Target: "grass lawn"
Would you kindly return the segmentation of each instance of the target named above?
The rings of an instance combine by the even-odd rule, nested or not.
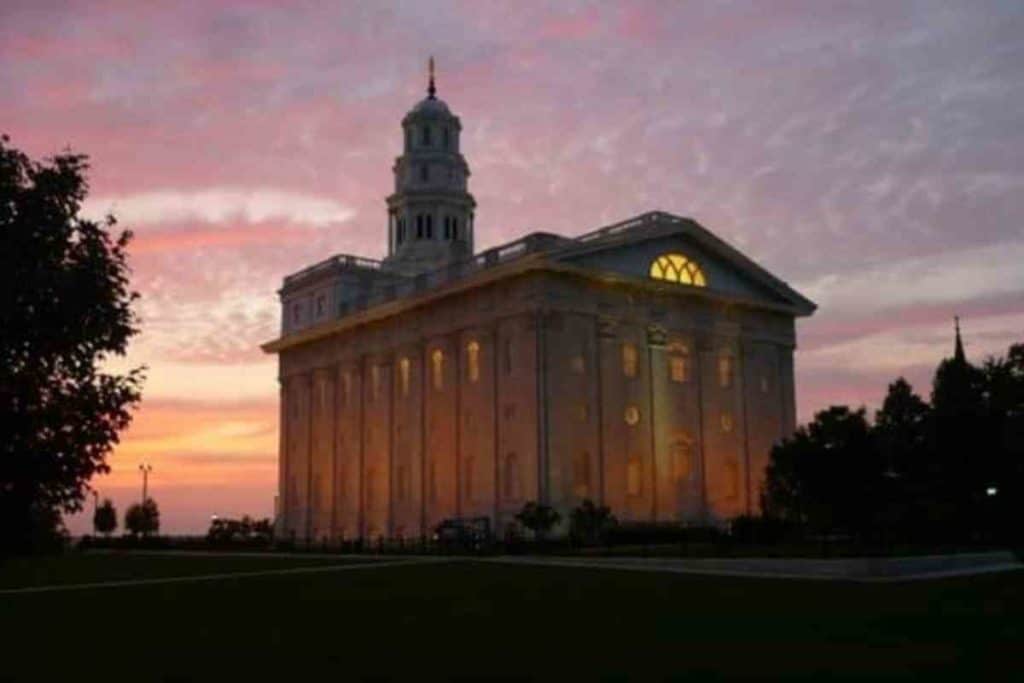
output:
[[[270,570],[297,567],[359,562],[364,560],[347,560],[343,557],[323,559],[319,558],[229,555],[163,555],[139,553],[112,552],[108,553],[74,553],[61,556],[16,558],[0,561],[0,589],[53,585],[85,583]]]
[[[874,584],[705,577],[592,569],[510,566],[458,562],[204,582],[0,596],[1,677],[48,679],[64,674],[140,680],[287,676],[286,680],[343,680],[364,675],[421,679],[453,677],[659,679],[697,674],[705,678],[760,675],[811,678],[880,676],[1002,680],[1024,672],[1024,571],[938,581]],[[176,574],[169,563],[214,561],[222,572],[229,560],[245,571],[266,562],[301,564],[302,559],[130,557],[148,564],[149,576]],[[123,563],[126,556],[97,556],[89,570],[96,577],[103,562]]]

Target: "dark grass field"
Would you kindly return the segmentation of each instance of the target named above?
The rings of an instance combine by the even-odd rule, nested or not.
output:
[[[702,577],[607,570],[507,566],[461,561],[445,564],[371,568],[324,573],[0,596],[0,675],[6,679],[47,680],[63,678],[157,680],[219,679],[340,680],[368,677],[413,679],[462,678],[632,679],[764,677],[849,678],[885,677],[972,680],[1020,680],[1024,672],[1024,571],[936,581],[877,584]],[[39,583],[42,577],[65,582],[125,578],[129,565],[132,578],[245,571],[332,562],[312,559],[123,556],[109,555],[36,560],[47,574],[33,574],[30,560],[0,569],[1,585]]]

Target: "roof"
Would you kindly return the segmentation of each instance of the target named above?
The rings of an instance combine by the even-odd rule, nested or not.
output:
[[[489,249],[461,262],[453,263],[432,271],[411,274],[392,269],[390,264],[346,255],[337,255],[285,278],[284,289],[302,287],[308,279],[336,269],[357,268],[363,272],[387,274],[381,283],[356,300],[346,303],[336,319],[283,336],[262,346],[264,351],[275,352],[375,319],[392,315],[408,307],[420,306],[430,301],[529,270],[558,271],[624,282],[633,280],[650,286],[649,277],[634,278],[618,273],[603,273],[573,263],[578,258],[604,251],[627,248],[676,235],[682,236],[776,296],[779,304],[751,299],[739,301],[749,305],[776,309],[797,316],[806,316],[814,312],[816,305],[748,257],[691,219],[659,211],[654,211],[571,238],[542,232],[534,232],[512,242]],[[712,288],[672,287],[679,292],[708,298],[738,300],[735,296],[726,296]]]

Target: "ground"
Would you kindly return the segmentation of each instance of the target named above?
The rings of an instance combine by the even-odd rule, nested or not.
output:
[[[267,677],[278,674],[290,681],[315,677],[394,676],[416,679],[450,677],[657,679],[698,675],[709,678],[760,675],[814,678],[870,676],[1001,679],[1023,671],[1019,653],[1024,637],[1024,571],[939,580],[876,584],[825,581],[708,577],[598,569],[498,565],[474,561],[430,562],[387,559],[379,566],[360,560],[321,558],[211,557],[110,554],[26,560],[0,565],[0,630],[4,652],[0,677],[38,680],[91,672],[108,680]],[[23,593],[3,592],[14,587],[235,574],[229,578]],[[296,568],[291,574],[240,575]]]

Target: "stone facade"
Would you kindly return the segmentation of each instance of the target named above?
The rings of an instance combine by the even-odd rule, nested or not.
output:
[[[585,498],[607,504],[621,520],[714,523],[758,509],[758,493],[771,445],[795,429],[794,373],[795,318],[813,312],[814,305],[693,221],[657,211],[572,239],[541,233],[471,256],[471,200],[453,195],[438,216],[456,205],[463,206],[463,238],[407,247],[408,231],[399,244],[394,207],[422,206],[399,189],[389,200],[389,258],[381,263],[340,255],[286,278],[282,291],[282,336],[263,348],[279,355],[282,406],[278,525],[281,533],[315,541],[360,537],[419,537],[448,517],[489,517],[499,534],[527,500],[543,501],[567,514]],[[682,280],[672,281],[653,265],[668,254],[691,265]],[[423,102],[403,121],[406,144],[417,136],[416,115]],[[430,93],[428,108],[451,117]]]

